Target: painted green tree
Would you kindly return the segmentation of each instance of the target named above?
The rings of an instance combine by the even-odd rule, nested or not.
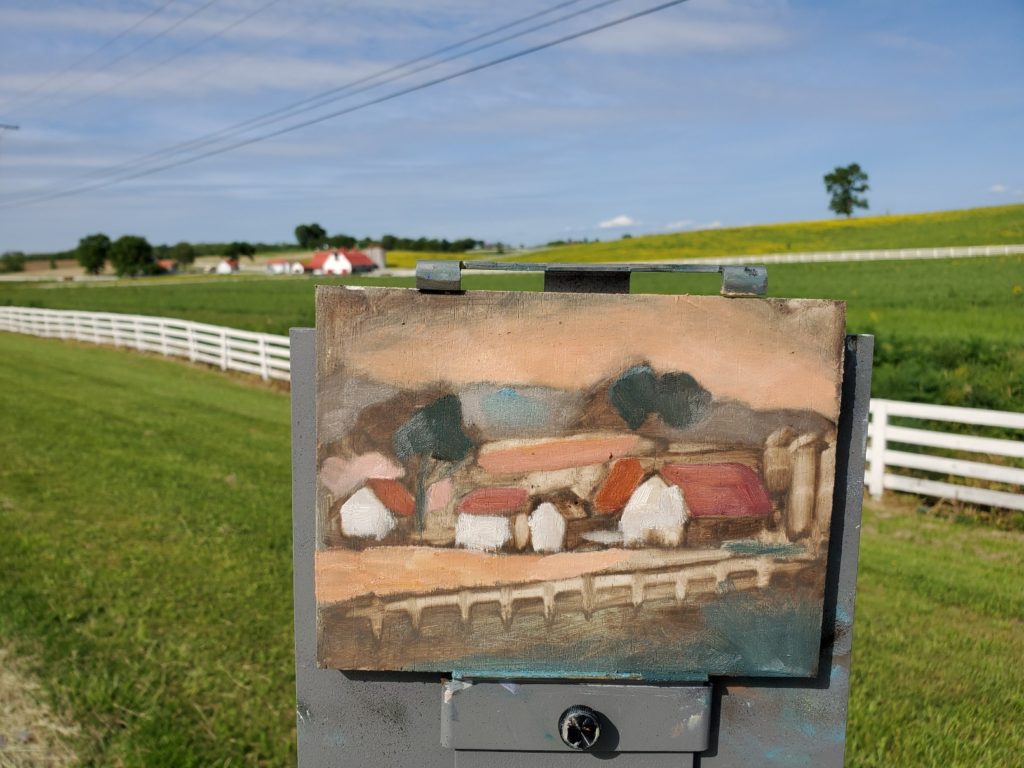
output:
[[[400,460],[418,459],[415,493],[415,514],[419,531],[423,531],[427,508],[427,489],[431,483],[441,478],[452,465],[464,459],[473,447],[473,443],[463,430],[461,403],[457,396],[449,394],[441,397],[418,411],[393,434],[393,446],[396,454]]]
[[[712,398],[710,393],[690,375],[684,372],[671,372],[658,376],[650,365],[642,364],[627,369],[609,387],[608,395],[610,402],[631,429],[636,430],[642,426],[650,414],[655,413],[668,425],[678,429],[684,429],[706,418]]]

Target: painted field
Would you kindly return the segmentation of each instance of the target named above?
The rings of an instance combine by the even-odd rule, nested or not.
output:
[[[185,365],[123,352],[0,333],[0,563],[0,633],[5,645],[38,660],[36,669],[58,710],[67,712],[82,726],[79,752],[84,766],[280,766],[294,763],[294,691],[292,679],[288,403],[284,394]],[[1024,732],[1008,725],[1020,719],[1024,668],[1008,661],[1024,656],[1020,619],[1024,609],[1024,536],[920,515],[909,509],[866,510],[856,624],[849,766],[936,765],[1015,765],[1024,746]]]
[[[769,269],[769,295],[780,297],[845,299],[848,303],[847,324],[849,331],[877,334],[875,397],[1020,411],[1024,390],[1024,256],[971,259],[833,264],[777,265]],[[316,284],[412,285],[411,279],[315,280],[283,277],[224,278],[174,283],[155,279],[99,285],[0,283],[0,304],[152,314],[184,318],[244,329],[285,334],[289,327],[313,325],[313,292]],[[639,275],[634,281],[634,292],[665,292],[718,293],[717,276]],[[465,282],[470,289],[508,289],[539,290],[542,284],[539,275],[468,276]]]

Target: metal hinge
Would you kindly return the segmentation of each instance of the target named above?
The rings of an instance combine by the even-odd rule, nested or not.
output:
[[[529,272],[544,272],[544,291],[611,293],[628,293],[631,273],[637,272],[696,273],[718,273],[722,275],[721,295],[728,297],[752,297],[765,295],[767,287],[767,269],[763,266],[703,264],[624,263],[620,264],[534,263],[508,262],[440,260],[422,260],[416,264],[416,288],[423,292],[446,293],[462,291],[462,270]]]

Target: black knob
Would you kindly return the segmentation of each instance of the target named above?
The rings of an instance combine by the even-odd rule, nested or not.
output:
[[[588,750],[594,747],[600,736],[600,715],[591,708],[580,705],[574,705],[568,709],[561,715],[558,726],[561,739],[568,747],[578,750]]]

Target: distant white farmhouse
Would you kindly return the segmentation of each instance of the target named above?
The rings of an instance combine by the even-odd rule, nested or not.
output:
[[[265,266],[266,273],[274,275],[293,274],[303,274],[305,270],[301,262],[284,259],[272,259],[267,262]]]
[[[318,275],[350,275],[354,273],[372,271],[378,267],[366,254],[357,250],[336,249],[331,251],[324,251],[316,252],[311,259],[304,263],[305,271]]]
[[[219,275],[228,275],[236,273],[239,271],[239,265],[237,259],[229,259],[225,258],[220,260],[215,269],[215,273]]]

